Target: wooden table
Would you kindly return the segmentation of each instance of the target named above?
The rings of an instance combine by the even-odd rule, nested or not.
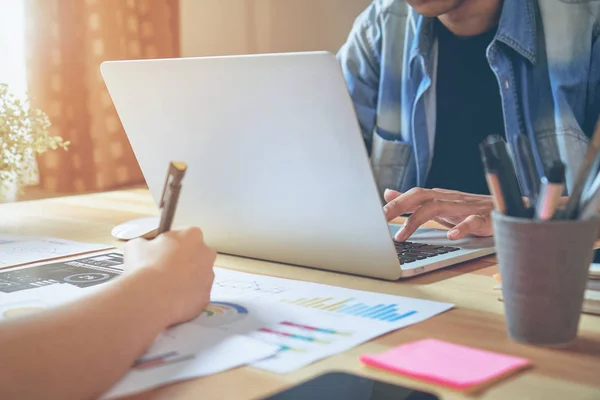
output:
[[[456,307],[450,311],[423,322],[391,333],[338,355],[326,359],[287,375],[278,375],[246,367],[211,376],[175,384],[135,396],[130,399],[239,399],[260,397],[328,371],[349,371],[402,385],[435,392],[443,399],[465,398],[465,395],[425,384],[417,381],[365,368],[359,363],[358,356],[364,353],[377,353],[404,343],[423,338],[436,338],[488,350],[525,357],[532,360],[534,367],[496,384],[472,397],[490,399],[600,399],[600,316],[582,315],[579,338],[571,347],[562,350],[541,348],[523,345],[511,341],[507,336],[502,303],[498,301],[498,291],[494,291],[492,275],[498,271],[493,257],[471,262],[404,281],[390,282],[228,256],[220,255],[217,261],[219,266],[242,271],[335,285],[350,288],[454,303]],[[129,190],[114,192],[0,205],[0,233],[43,235],[122,246],[110,236],[111,228],[116,224],[135,218],[158,213],[147,190]]]

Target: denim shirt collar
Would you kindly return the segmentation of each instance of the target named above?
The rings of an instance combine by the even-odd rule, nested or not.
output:
[[[531,62],[532,64],[536,64],[537,54],[537,39],[536,34],[537,30],[534,0],[504,0],[504,2],[495,39],[504,43],[516,51]]]
[[[534,0],[504,0],[500,17],[498,28],[495,36],[495,40],[502,42],[513,49],[532,63],[535,64],[537,57],[536,16]],[[412,63],[415,57],[420,56],[426,60],[431,53],[432,48],[435,41],[434,22],[434,18],[427,18],[419,15],[411,9],[409,13],[408,20],[408,24],[414,24],[415,39],[411,44],[409,55],[409,63]]]
[[[410,8],[407,23],[413,25],[410,27],[415,33],[415,39],[410,43],[409,58],[409,64],[411,64],[418,55],[425,60],[431,53],[431,50],[435,41],[434,23],[434,19],[432,18],[423,17]]]

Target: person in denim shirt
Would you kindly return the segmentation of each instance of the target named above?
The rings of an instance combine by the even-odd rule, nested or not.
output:
[[[493,234],[489,215],[493,207],[490,196],[482,190],[483,166],[477,160],[477,143],[488,134],[501,134],[511,145],[519,135],[526,135],[532,144],[538,174],[542,176],[550,163],[561,159],[567,167],[567,189],[572,186],[597,120],[600,107],[600,45],[597,40],[600,30],[600,1],[583,0],[375,0],[356,20],[347,41],[337,53],[353,102],[378,185],[385,202],[384,211],[389,220],[406,213],[412,213],[395,239],[405,241],[424,221],[435,220],[449,227],[448,238],[457,239],[469,234],[488,236]],[[446,181],[449,187],[439,188]]]

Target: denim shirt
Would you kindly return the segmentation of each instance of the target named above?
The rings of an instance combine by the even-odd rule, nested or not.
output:
[[[591,0],[504,0],[496,35],[487,49],[487,59],[498,81],[502,102],[507,141],[512,144],[519,135],[527,135],[532,143],[538,175],[543,176],[544,166],[555,160],[561,159],[567,166],[567,188],[572,186],[596,123],[600,107],[600,67],[599,20],[600,2]],[[433,19],[421,16],[402,0],[375,0],[356,20],[347,41],[337,53],[354,105],[365,142],[370,154],[373,171],[381,191],[387,188],[403,191],[425,184],[432,161],[436,128],[437,41],[434,31]],[[458,131],[456,140],[462,140]]]

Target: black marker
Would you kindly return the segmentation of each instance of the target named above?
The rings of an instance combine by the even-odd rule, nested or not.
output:
[[[491,194],[495,209],[502,214],[506,215],[506,204],[503,195],[498,174],[499,163],[495,155],[491,153],[491,149],[486,144],[480,144],[480,151],[485,170],[486,179],[490,193]]]
[[[505,204],[506,210],[506,215],[516,217],[527,218],[531,215],[526,208],[523,202],[523,198],[515,172],[513,164],[508,152],[506,143],[503,138],[498,135],[489,135],[481,145],[488,148],[489,154],[493,154],[497,160],[498,164],[497,169],[497,174]]]
[[[519,135],[516,140],[516,147],[515,156],[518,168],[523,181],[522,184],[521,189],[527,192],[525,194],[529,199],[531,205],[536,205],[540,189],[540,178],[535,163],[530,142],[526,135]]]

